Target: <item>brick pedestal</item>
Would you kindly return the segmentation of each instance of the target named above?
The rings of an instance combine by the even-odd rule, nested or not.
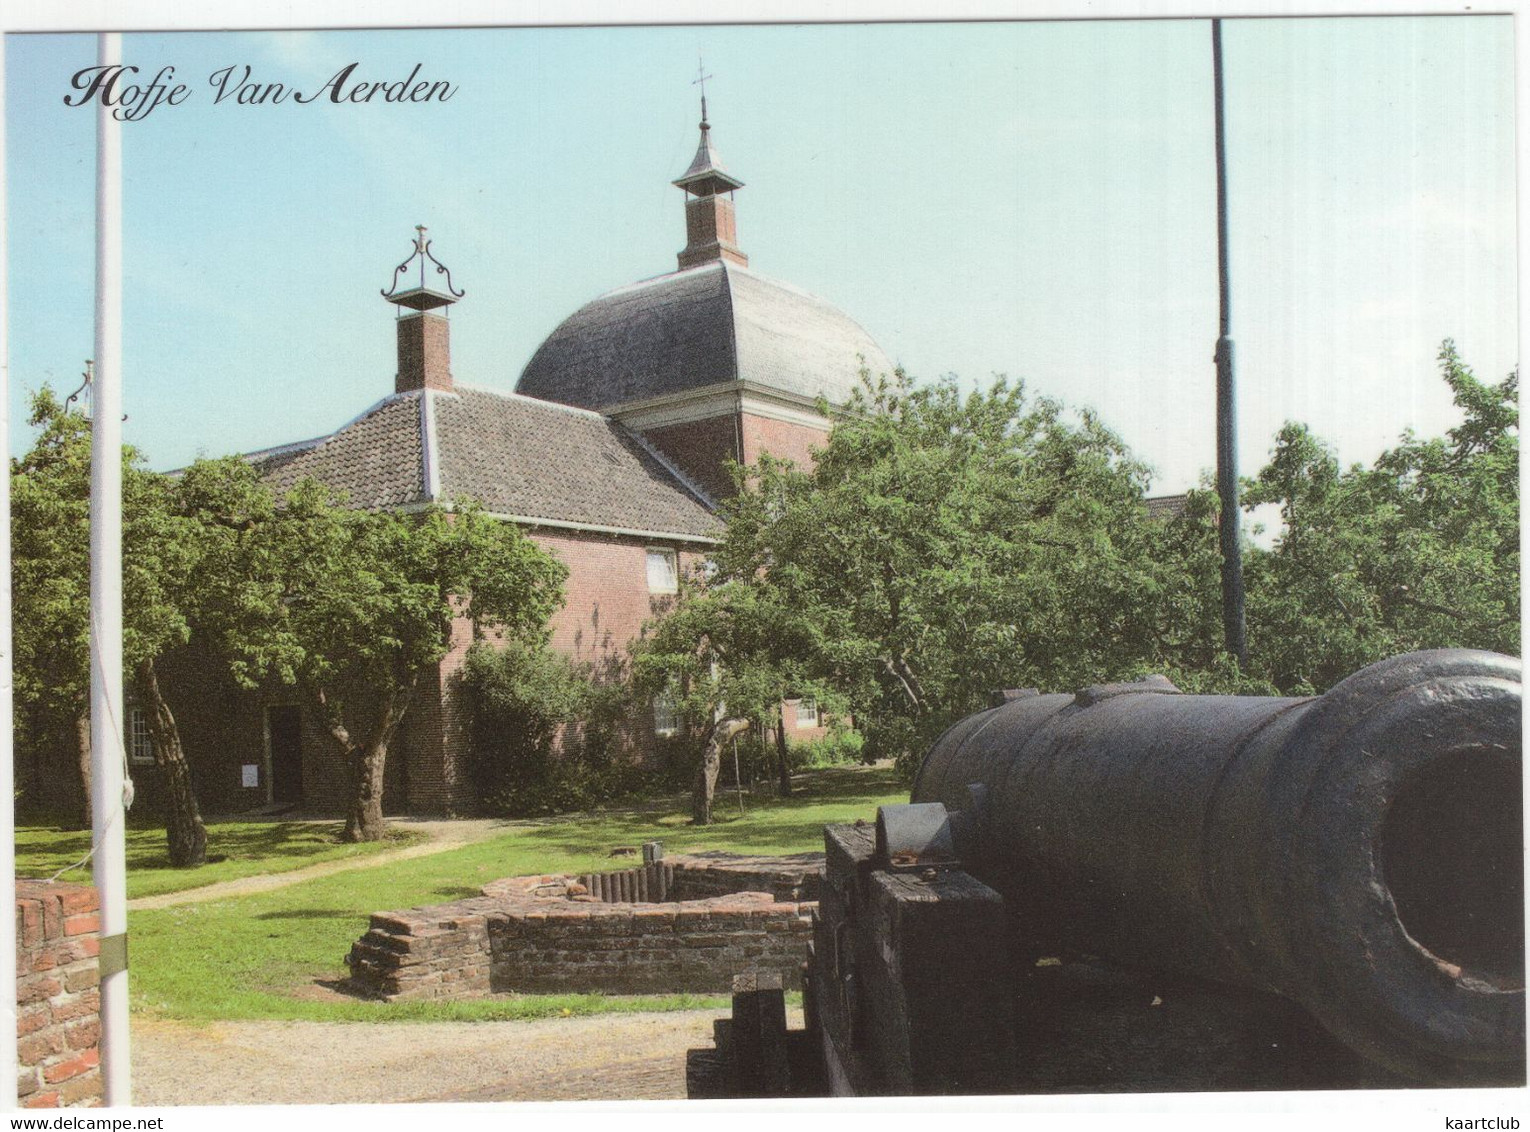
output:
[[[18,1041],[18,1103],[27,1108],[100,1105],[103,1085],[99,1066],[100,1017],[98,984],[99,904],[96,889],[87,886],[18,879],[16,892]]]

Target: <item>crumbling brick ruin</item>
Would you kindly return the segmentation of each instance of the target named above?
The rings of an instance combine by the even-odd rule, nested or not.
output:
[[[496,992],[725,993],[740,970],[778,972],[786,986],[797,988],[817,897],[822,854],[764,858],[707,852],[671,858],[624,870],[575,876],[524,876],[492,881],[479,896],[429,907],[373,914],[368,932],[353,946],[347,959],[354,991],[390,1001],[473,996]]]

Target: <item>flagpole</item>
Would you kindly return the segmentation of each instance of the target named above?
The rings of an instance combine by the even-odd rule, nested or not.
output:
[[[130,1105],[126,928],[124,765],[121,567],[122,560],[121,329],[121,203],[120,128],[104,98],[97,105],[95,333],[90,506],[91,724],[93,837],[95,846],[93,873],[100,901],[101,943],[100,953],[101,1070],[106,1106]],[[98,35],[98,64],[109,66],[121,62],[121,37],[117,32]]]
[[[1216,343],[1217,485],[1220,503],[1219,538],[1222,561],[1221,571],[1224,636],[1227,650],[1243,669],[1247,667],[1246,623],[1240,535],[1241,531],[1237,455],[1233,342],[1230,333],[1230,285],[1221,20],[1212,19],[1217,209],[1219,303],[1219,336]]]
[[[5,243],[0,240],[0,455],[4,455],[5,474],[0,476],[0,658],[0,743],[0,797],[8,807],[9,820],[5,825],[5,851],[0,854],[0,908],[15,909],[14,842],[14,784],[12,610],[10,558],[9,392],[7,300]],[[16,941],[14,931],[0,931],[0,1036],[0,1093],[8,1102],[17,1095],[17,1062]],[[4,180],[0,177],[0,231],[6,231]],[[0,168],[4,168],[4,115],[0,113]],[[4,89],[4,51],[0,51],[0,89]]]

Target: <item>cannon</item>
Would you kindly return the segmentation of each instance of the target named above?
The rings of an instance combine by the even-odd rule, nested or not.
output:
[[[1088,688],[1077,695],[1025,695],[959,722],[935,743],[918,772],[911,799],[953,810],[965,868],[1004,896],[1018,923],[1019,946],[1033,953],[1072,949],[1142,969],[1170,970],[1277,994],[1298,1004],[1350,1049],[1410,1081],[1439,1084],[1503,1081],[1523,1072],[1525,1049],[1520,662],[1475,650],[1439,650],[1403,655],[1372,665],[1314,698],[1184,695],[1165,679]]]
[[[1398,656],[1363,669],[1320,697],[1184,695],[1163,677],[1090,687],[1073,695],[997,692],[994,707],[959,721],[934,743],[917,774],[909,805],[881,807],[875,821],[825,827],[826,871],[804,978],[805,1031],[784,1035],[792,1066],[763,1087],[734,1065],[734,1095],[1085,1091],[1523,1084],[1525,1066],[1521,667],[1514,658],[1469,650],[1439,650]],[[750,983],[745,1018],[776,1017],[753,1000],[767,993]]]

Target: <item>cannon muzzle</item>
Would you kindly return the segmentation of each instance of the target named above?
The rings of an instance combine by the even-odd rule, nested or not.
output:
[[[1165,680],[1090,688],[1076,695],[1028,695],[960,721],[935,743],[918,774],[911,799],[962,811],[960,853],[968,870],[1004,895],[1022,939],[1040,956],[1059,949],[1271,991],[1295,1001],[1355,1052],[1413,1080],[1440,1084],[1500,1081],[1523,1072],[1525,1052],[1521,679],[1519,661],[1488,652],[1442,650],[1402,655],[1368,667],[1317,698],[1185,696]]]

